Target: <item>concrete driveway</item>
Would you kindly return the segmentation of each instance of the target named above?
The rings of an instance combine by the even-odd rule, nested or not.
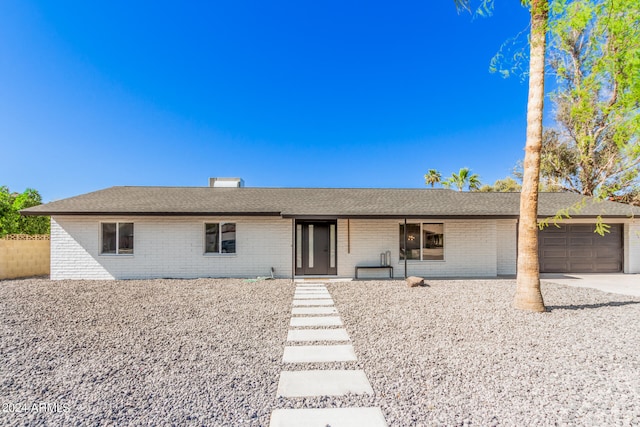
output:
[[[541,274],[541,281],[561,284],[578,287],[594,288],[605,292],[640,297],[640,274]]]

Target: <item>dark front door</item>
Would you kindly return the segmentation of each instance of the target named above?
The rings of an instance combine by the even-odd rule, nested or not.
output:
[[[296,226],[296,275],[337,275],[336,247],[336,221],[297,221]]]

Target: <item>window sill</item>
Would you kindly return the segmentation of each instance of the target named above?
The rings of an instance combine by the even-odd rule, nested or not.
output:
[[[237,255],[237,253],[204,253],[203,256],[206,257],[211,257],[215,258],[220,257],[226,258],[224,257],[236,257]]]
[[[110,257],[134,257],[135,254],[107,254],[101,253],[103,254],[99,254],[99,256]]]
[[[445,260],[407,260],[407,263],[410,264],[429,263],[444,263],[447,261]],[[404,260],[400,260],[399,263],[399,265],[403,265],[404,264]]]

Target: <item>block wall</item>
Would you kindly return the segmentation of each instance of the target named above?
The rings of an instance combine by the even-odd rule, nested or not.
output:
[[[50,242],[48,236],[24,236],[26,237],[13,240],[0,239],[0,279],[8,279],[48,275],[50,270]]]

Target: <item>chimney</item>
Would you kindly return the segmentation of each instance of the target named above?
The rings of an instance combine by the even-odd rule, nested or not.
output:
[[[237,188],[244,187],[244,181],[240,178],[209,178],[209,187],[220,188]]]

